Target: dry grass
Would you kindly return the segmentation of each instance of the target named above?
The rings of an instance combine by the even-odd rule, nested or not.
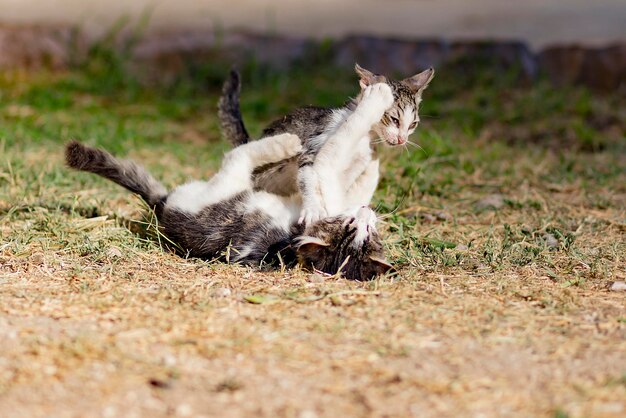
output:
[[[61,168],[61,141],[3,145],[0,186],[0,417],[229,416],[307,417],[355,416],[490,416],[617,417],[626,414],[626,322],[625,293],[606,290],[611,282],[625,280],[626,222],[623,153],[612,151],[584,155],[571,150],[558,153],[541,148],[517,148],[454,137],[461,143],[451,155],[434,154],[423,160],[387,151],[385,180],[377,197],[381,212],[392,212],[384,224],[390,257],[400,269],[399,276],[365,284],[325,278],[302,271],[270,272],[183,259],[163,252],[156,243],[136,233],[141,207],[137,200],[105,182]],[[195,164],[205,156],[215,161],[215,150],[198,151],[198,142],[175,144],[167,136],[200,128],[185,120],[165,127],[165,140],[152,147],[127,147],[171,184],[190,174],[206,175],[214,165]],[[498,208],[484,207],[487,195]]]

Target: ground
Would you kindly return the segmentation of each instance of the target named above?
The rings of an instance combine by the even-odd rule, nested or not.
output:
[[[69,72],[11,72],[0,75],[0,417],[265,416],[269,417],[394,416],[476,416],[615,417],[626,415],[626,292],[609,290],[612,283],[626,281],[626,160],[624,133],[626,118],[623,95],[598,96],[581,89],[556,90],[540,81],[531,86],[506,75],[468,78],[441,71],[424,97],[421,126],[413,139],[420,147],[382,150],[382,181],[374,200],[390,259],[400,274],[363,284],[296,270],[271,272],[183,258],[164,251],[147,226],[150,222],[139,199],[97,177],[63,168],[62,145],[73,137],[142,162],[169,186],[214,172],[227,145],[219,136],[214,108],[224,70],[178,80],[167,86],[141,87],[105,55]],[[242,110],[252,133],[258,134],[263,124],[299,104],[338,105],[357,89],[351,71],[308,68],[279,74],[245,71]]]

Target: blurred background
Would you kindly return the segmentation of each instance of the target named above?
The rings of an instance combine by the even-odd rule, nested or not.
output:
[[[375,72],[403,78],[432,66],[438,71],[423,104],[424,125],[420,135],[427,138],[417,159],[453,149],[428,149],[438,142],[429,137],[438,134],[442,142],[480,139],[510,144],[568,148],[598,152],[624,143],[624,100],[626,89],[626,1],[542,0],[354,0],[332,1],[184,0],[91,2],[78,0],[34,1],[0,0],[0,68],[4,81],[3,105],[10,105],[8,115],[26,115],[54,109],[84,109],[77,97],[106,98],[109,105],[167,102],[158,108],[163,119],[172,117],[197,124],[183,135],[219,142],[220,135],[214,113],[222,82],[233,66],[243,74],[242,110],[254,135],[269,121],[300,105],[338,106],[358,90],[353,68],[355,62]],[[127,130],[133,115],[115,115],[122,117],[118,131],[97,133],[95,140],[123,148],[126,140],[136,143]],[[90,125],[78,124],[73,132],[71,118],[64,123],[54,118],[48,125],[46,138],[82,134],[94,137]],[[26,135],[31,126],[21,119],[23,131],[11,129],[12,118],[4,125],[5,137],[41,141],[42,133]],[[175,134],[155,131],[153,145]]]
[[[335,37],[361,33],[389,36],[495,39],[514,39],[526,41],[535,49],[553,43],[581,42],[585,44],[601,44],[612,41],[623,40],[626,36],[626,3],[622,0],[587,1],[583,0],[530,0],[522,1],[500,0],[319,0],[314,2],[298,0],[232,0],[227,2],[218,0],[135,0],[131,2],[116,0],[104,2],[77,0],[35,1],[1,0],[2,19],[5,23],[28,24],[69,24],[80,25],[92,34],[102,34],[121,16],[137,18],[149,10],[151,15],[149,27],[151,31],[205,30],[212,28],[250,30],[319,38],[329,36]]]
[[[294,0],[271,1],[239,0],[228,1],[152,0],[93,2],[77,0],[38,1],[0,0],[0,68],[52,66],[62,68],[83,60],[91,47],[105,43],[127,56],[130,61],[157,62],[162,69],[144,70],[146,81],[159,74],[169,77],[191,62],[196,64],[221,49],[223,60],[240,65],[251,60],[273,69],[284,69],[324,51],[326,65],[350,66],[355,60],[380,72],[407,74],[428,66],[438,66],[463,59],[473,61],[486,59],[498,64],[497,69],[517,67],[527,79],[543,74],[557,84],[584,84],[596,90],[612,91],[623,88],[623,81],[626,77],[626,54],[624,44],[626,37],[626,2],[622,0],[585,1],[535,0],[524,1],[500,0],[354,0],[309,2]]]

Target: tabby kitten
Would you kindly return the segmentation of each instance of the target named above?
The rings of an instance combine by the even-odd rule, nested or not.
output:
[[[392,98],[384,97],[382,101],[392,101],[375,120],[363,121],[350,132],[344,129],[344,135],[361,135],[361,138],[353,138],[356,165],[347,172],[338,174],[349,184],[357,178],[369,164],[379,164],[372,153],[372,144],[381,141],[391,146],[404,145],[419,123],[418,111],[423,91],[435,75],[432,68],[400,81],[393,80],[366,70],[357,64],[355,69],[360,78],[361,91],[358,97],[335,109],[310,106],[298,109],[270,124],[264,131],[262,137],[288,132],[299,136],[303,141],[303,150],[298,156],[258,168],[254,174],[254,188],[284,195],[300,192],[303,199],[303,207],[299,222],[310,223],[333,214],[332,201],[336,196],[324,196],[320,190],[325,184],[318,179],[325,174],[315,167],[321,150],[330,137],[334,136],[354,113],[361,98],[367,88],[379,84],[388,86]],[[223,93],[218,105],[221,128],[228,140],[236,146],[251,141],[241,117],[239,106],[240,80],[238,72],[232,71],[223,88]],[[378,183],[378,170],[369,170],[373,178],[367,181],[374,184]],[[357,203],[369,206],[375,187],[370,194]]]
[[[280,196],[263,191],[253,191],[252,172],[257,167],[293,157],[301,150],[300,138],[291,134],[280,134],[237,147],[226,154],[221,169],[209,181],[195,181],[180,186],[169,192],[142,167],[130,160],[120,160],[103,150],[92,148],[75,141],[66,145],[66,163],[71,168],[97,174],[110,180],[141,196],[148,205],[154,208],[161,230],[178,248],[183,254],[204,259],[218,259],[250,265],[273,264],[293,265],[298,261],[305,266],[333,274],[340,271],[346,278],[356,280],[369,280],[388,271],[391,267],[384,259],[383,248],[375,224],[376,218],[370,208],[359,208],[345,211],[342,215],[305,226],[296,222],[301,206],[300,196]]]

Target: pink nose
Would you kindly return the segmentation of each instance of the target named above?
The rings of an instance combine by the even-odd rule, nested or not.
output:
[[[407,138],[406,137],[402,137],[401,136],[397,137],[397,144],[401,145],[407,142]]]

